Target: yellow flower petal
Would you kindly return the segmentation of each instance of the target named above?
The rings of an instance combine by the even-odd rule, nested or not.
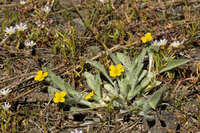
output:
[[[121,72],[119,73],[124,72],[124,69],[122,65],[120,64],[119,63],[116,67],[117,70]]]
[[[147,40],[147,41],[151,41],[152,39],[151,33],[146,33],[145,36]]]
[[[62,103],[65,102],[65,98],[60,98],[60,101],[58,101]]]
[[[63,102],[61,103],[65,102],[65,98],[64,98],[67,93],[64,91],[60,91],[62,92],[56,92],[54,96],[54,100],[53,98],[54,103],[56,103]]]
[[[39,74],[38,76],[37,74],[34,78],[34,80],[38,81],[40,78]]]
[[[54,97],[53,99],[54,103],[58,103],[59,102],[59,98],[58,97]]]
[[[59,95],[61,96],[59,97],[65,97],[67,93],[68,92],[62,91],[61,91]]]
[[[110,69],[109,73],[111,77],[116,77],[115,70],[115,66],[112,65],[108,68]]]
[[[113,71],[115,69],[114,65],[112,65],[109,67],[110,71]]]
[[[117,64],[116,66],[117,68],[121,68],[124,67],[120,64]]]
[[[55,94],[55,97],[59,97],[60,95],[59,91],[58,93],[57,91]]]
[[[112,65],[109,67],[110,69],[109,73],[111,77],[113,77],[120,76],[123,71],[124,73],[124,69],[122,65],[120,64],[119,64],[115,66]]]
[[[94,94],[94,91],[90,92],[86,97],[85,95],[85,100],[90,100]]]
[[[116,77],[116,75],[115,71],[110,71],[110,73],[109,73],[111,77]]]
[[[144,35],[147,37],[151,37],[151,32],[150,34],[149,32]]]
[[[48,72],[44,72],[43,75],[43,77],[47,77],[48,76]]]
[[[39,70],[37,73],[37,75],[42,75],[42,70]]]
[[[87,96],[86,95],[85,100],[89,100],[90,98],[91,97]]]
[[[144,43],[151,41],[153,39],[151,35],[151,33],[146,33],[145,36],[141,37],[141,41]]]
[[[36,73],[38,74],[34,77],[34,80],[39,81],[45,80],[44,79],[46,76],[47,78],[48,72],[44,72],[43,74],[42,70],[40,70]]]
[[[144,43],[148,42],[147,41],[147,39],[144,35],[142,38],[141,36],[141,41]]]
[[[37,81],[43,81],[44,79],[45,78],[41,76],[41,78]]]

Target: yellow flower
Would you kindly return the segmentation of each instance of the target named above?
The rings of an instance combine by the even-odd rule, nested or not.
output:
[[[111,77],[113,77],[120,76],[123,71],[124,73],[124,69],[122,65],[120,64],[119,64],[115,66],[112,65],[108,68],[110,69],[109,73]]]
[[[45,80],[44,79],[46,76],[47,78],[48,72],[44,72],[41,70],[40,69],[37,73],[37,74],[34,78],[34,80],[39,81]]]
[[[63,91],[59,92],[56,92],[53,100],[55,104],[56,103],[62,102],[61,103],[65,102],[65,98],[64,97],[66,96],[67,92]]]
[[[150,89],[152,86],[149,84],[146,88],[146,89]]]
[[[85,100],[89,100],[93,97],[94,93],[94,91],[90,92],[86,97],[85,95]]]
[[[147,42],[147,38],[144,36],[142,37],[141,38],[142,42],[145,43]]]
[[[151,41],[153,39],[151,35],[151,33],[146,33],[145,36],[141,37],[142,42],[145,43]]]

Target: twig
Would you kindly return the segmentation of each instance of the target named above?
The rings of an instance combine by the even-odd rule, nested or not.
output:
[[[43,129],[35,122],[33,120],[29,119],[29,122],[34,124],[40,131],[42,133],[44,133]]]
[[[115,46],[109,49],[108,48],[108,52],[114,52],[120,49],[129,47],[134,45],[138,43],[138,41],[136,41],[128,45],[124,45],[124,46],[121,44]],[[100,57],[104,54],[106,53],[103,51],[101,52],[95,56],[91,58],[93,59],[91,60],[95,60]]]
[[[10,4],[0,5],[0,8],[5,8],[17,6],[20,4],[14,3]]]

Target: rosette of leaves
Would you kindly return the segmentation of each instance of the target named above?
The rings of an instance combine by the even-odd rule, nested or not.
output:
[[[115,65],[122,64],[125,70],[124,74],[117,78],[110,78],[106,70],[103,65],[91,60],[87,60],[87,62],[99,70],[96,75],[86,72],[84,74],[87,80],[87,83],[90,89],[94,91],[98,100],[103,102],[108,104],[106,105],[109,106],[119,107],[126,110],[139,109],[141,115],[147,116],[152,110],[156,108],[156,107],[162,99],[163,91],[165,88],[165,86],[161,88],[156,91],[152,90],[161,84],[161,82],[155,80],[155,76],[160,73],[151,72],[151,68],[153,65],[153,52],[158,48],[154,47],[149,48],[144,48],[141,53],[137,58],[132,59],[124,54],[122,53],[110,54],[111,59]],[[162,72],[168,71],[183,64],[188,62],[188,60],[175,60],[170,63],[164,67],[161,71]],[[101,81],[99,72],[101,72],[107,80]],[[148,63],[143,61],[145,60],[149,61],[148,68],[149,70],[144,69],[144,65]],[[155,92],[151,96],[147,93],[151,91]],[[104,83],[104,87],[101,87],[100,82]]]
[[[140,55],[136,58],[131,60],[129,57],[122,53],[111,54],[110,56],[113,61],[115,65],[120,64],[122,64],[125,70],[124,74],[123,75],[119,77],[114,79],[110,78],[105,69],[104,66],[95,61],[88,60],[88,63],[92,65],[98,69],[107,79],[107,81],[104,81],[104,86],[102,89],[99,85],[101,81],[100,74],[98,73],[94,75],[88,72],[85,72],[85,77],[86,77],[89,88],[93,90],[97,96],[99,100],[106,101],[104,102],[109,104],[110,106],[110,101],[112,101],[112,105],[116,107],[119,107],[126,110],[131,108],[132,106],[132,99],[133,99],[137,96],[141,95],[141,92],[151,83],[154,85],[150,87],[153,88],[161,84],[161,82],[153,80],[156,74],[152,72],[149,72],[143,68],[144,66],[144,60],[147,53],[147,49],[143,49],[143,50]],[[148,103],[149,107],[154,107],[159,103],[154,101],[153,104],[149,104]],[[161,90],[159,94],[161,96],[159,97],[158,97],[157,101],[159,101],[162,94]],[[146,100],[142,102],[144,103],[148,100]]]
[[[152,47],[148,48],[144,48],[141,53],[137,58],[131,59],[123,53],[110,54],[111,59],[112,59],[114,64],[122,64],[125,70],[122,76],[115,78],[110,78],[106,70],[103,65],[95,61],[87,60],[87,62],[99,70],[95,75],[89,72],[85,72],[84,75],[86,77],[87,83],[89,88],[94,91],[94,95],[90,101],[84,99],[90,93],[84,92],[82,93],[77,91],[68,83],[58,76],[56,76],[53,72],[49,70],[44,70],[48,72],[48,77],[45,79],[50,82],[48,89],[50,100],[54,97],[55,92],[63,91],[67,92],[65,103],[66,104],[74,106],[81,104],[91,108],[102,107],[118,107],[124,110],[132,110],[139,109],[141,115],[147,115],[153,109],[155,109],[158,104],[161,100],[163,91],[165,88],[163,87],[155,91],[153,89],[161,84],[161,82],[155,80],[155,76],[160,73],[151,72],[151,66],[153,66],[153,53],[155,49]],[[189,60],[185,60],[174,60],[166,65],[161,71],[162,72],[168,71],[174,68],[187,62]],[[145,64],[148,64],[148,70],[144,69]],[[100,73],[104,75],[104,80],[101,79]],[[155,92],[151,95],[147,94],[151,91]],[[144,59],[150,62],[144,64]],[[151,85],[149,88],[149,84]]]

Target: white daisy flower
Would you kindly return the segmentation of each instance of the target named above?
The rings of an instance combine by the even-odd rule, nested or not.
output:
[[[76,130],[69,132],[72,133],[83,133],[83,131],[82,130],[74,129]]]
[[[51,10],[49,6],[45,6],[43,9],[44,12],[49,13]]]
[[[171,43],[171,46],[175,48],[177,48],[182,44],[178,41],[173,41],[175,42]]]
[[[160,40],[158,43],[158,46],[165,46],[167,44],[167,40],[166,39],[162,39],[164,40]]]
[[[0,91],[0,94],[5,96],[5,95],[9,94],[12,90],[9,88],[5,89],[1,89]]]
[[[8,110],[11,106],[9,102],[4,102],[4,105],[3,103],[2,107],[4,110]]]
[[[29,41],[24,44],[24,45],[28,47],[32,47],[32,46],[36,45],[36,43],[32,41]]]
[[[11,35],[15,33],[16,32],[16,28],[12,26],[8,27],[7,26],[5,30],[6,34]]]
[[[19,31],[23,31],[27,29],[27,25],[22,23],[18,24],[20,25],[16,25],[16,29]]]
[[[158,46],[158,41],[156,40],[152,42],[152,45],[157,46]]]
[[[22,0],[20,0],[20,4],[23,5],[27,4],[26,3],[26,1]]]

